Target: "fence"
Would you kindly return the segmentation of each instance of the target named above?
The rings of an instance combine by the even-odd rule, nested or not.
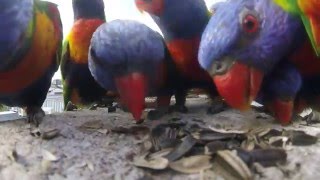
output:
[[[48,95],[44,103],[43,104],[42,109],[46,112],[44,113],[48,114],[59,112],[62,112],[63,110],[63,105],[64,107],[63,101],[63,97],[60,95]],[[18,112],[20,115],[25,116],[25,111],[24,113],[23,109],[16,107],[12,107],[10,110]]]

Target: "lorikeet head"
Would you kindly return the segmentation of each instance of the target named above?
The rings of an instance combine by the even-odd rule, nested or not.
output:
[[[157,87],[158,79],[163,75],[160,70],[164,59],[165,49],[164,41],[160,34],[141,23],[130,20],[115,20],[109,23],[101,25],[94,34],[91,43],[89,58],[89,67],[96,80],[105,88],[109,90],[115,89],[119,92],[121,100],[128,108],[132,112],[133,116],[137,121],[140,120],[145,103],[145,98],[151,90],[151,87]]]
[[[96,18],[105,19],[104,7],[104,3],[103,0],[72,0],[72,2],[74,13],[74,20],[76,20],[82,18]]]
[[[276,65],[272,72],[265,77],[261,90],[258,96],[258,102],[264,105],[274,114],[275,118],[280,121],[283,125],[287,124],[291,121],[294,109],[294,104],[296,96],[302,85],[302,80],[301,76],[299,72],[290,62],[285,61]]]
[[[259,91],[262,80],[265,74],[270,72],[274,66],[276,64],[299,44],[298,41],[302,41],[303,37],[299,37],[299,33],[304,35],[300,20],[283,11],[280,7],[274,4],[272,0],[239,0],[235,1],[227,1],[219,4],[209,22],[202,36],[198,57],[201,67],[210,73],[214,81],[221,96],[223,96],[228,104],[233,107],[241,110],[245,110],[249,108],[251,103],[256,97]]]
[[[0,70],[4,70],[10,68],[10,66],[14,65],[16,58],[14,57],[19,55],[18,51],[28,43],[27,40],[31,33],[33,12],[33,0],[0,0],[0,16],[1,20],[0,27]]]

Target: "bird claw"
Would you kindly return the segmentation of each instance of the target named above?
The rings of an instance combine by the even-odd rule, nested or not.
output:
[[[170,107],[169,109],[169,113],[173,112],[188,113],[188,108],[184,105],[179,105],[175,104],[175,105]]]
[[[34,124],[37,128],[43,119],[45,115],[45,113],[42,109],[41,107],[28,107],[25,109],[27,116],[27,123]]]
[[[168,108],[157,108],[159,109],[152,110],[148,112],[147,118],[151,120],[156,120],[161,118],[170,111],[168,111]]]
[[[95,104],[97,106],[95,107],[103,108],[108,107],[112,107],[113,106],[114,98],[103,98]]]
[[[69,101],[66,106],[65,109],[67,111],[73,111],[78,109],[78,107],[70,101]]]
[[[94,104],[90,106],[89,109],[90,110],[94,111],[95,109],[96,111],[99,105],[98,104]]]

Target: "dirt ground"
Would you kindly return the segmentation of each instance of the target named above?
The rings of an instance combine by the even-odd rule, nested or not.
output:
[[[172,171],[156,172],[135,167],[132,164],[133,157],[141,152],[142,142],[145,135],[121,134],[107,131],[114,127],[123,126],[128,127],[134,125],[130,115],[119,110],[114,113],[109,113],[104,109],[99,109],[95,111],[86,110],[47,115],[40,126],[40,130],[44,131],[55,128],[61,131],[61,136],[50,140],[45,140],[31,135],[27,125],[22,120],[10,122],[1,123],[0,128],[0,180],[61,180],[114,179],[118,180],[123,179],[171,179],[175,180],[184,179],[201,179],[201,175],[197,174],[189,175],[177,173]],[[301,179],[308,180],[320,178],[320,142],[311,146],[294,147],[288,151],[288,163],[283,167],[278,169],[274,167],[263,169],[263,176],[255,176],[255,179]],[[189,109],[189,114],[172,114],[159,121],[166,121],[171,117],[192,118],[203,119],[208,125],[221,126],[237,129],[245,127],[257,127],[264,126],[280,128],[278,124],[274,122],[271,117],[257,118],[258,113],[250,112],[244,114],[234,110],[230,110],[214,115],[206,115],[207,100],[203,98],[193,98],[188,100],[187,105]],[[299,121],[286,128],[293,129],[301,129],[306,131],[312,135],[319,135],[320,131],[320,125],[304,126],[305,122]],[[82,130],[78,128],[83,124],[83,123],[92,121],[101,121],[102,124],[99,130]],[[158,121],[147,120],[142,125],[150,126]],[[220,176],[215,179],[221,179]]]

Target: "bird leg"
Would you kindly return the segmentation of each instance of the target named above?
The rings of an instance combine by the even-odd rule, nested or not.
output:
[[[31,124],[34,124],[37,128],[43,119],[45,115],[45,112],[41,109],[43,108],[35,106],[31,107],[33,106],[29,107],[31,106],[25,108],[25,111],[27,115],[27,122]]]
[[[187,113],[188,111],[187,107],[185,105],[186,101],[187,91],[183,90],[179,90],[181,91],[177,91],[176,95],[175,93],[176,104],[171,107],[170,107],[169,111],[172,112],[174,112]]]
[[[229,107],[224,100],[220,97],[213,97],[215,98],[210,98],[212,99],[210,107],[207,110],[207,114],[216,114],[221,112],[224,111],[229,108]]]
[[[149,111],[148,116],[147,114],[148,119],[152,120],[156,120],[159,119],[164,116],[164,115],[169,113],[169,109],[171,98],[171,96],[158,96],[157,99],[157,108],[154,110]]]
[[[69,101],[66,106],[65,109],[65,111],[73,111],[78,109],[78,107],[70,101]]]

